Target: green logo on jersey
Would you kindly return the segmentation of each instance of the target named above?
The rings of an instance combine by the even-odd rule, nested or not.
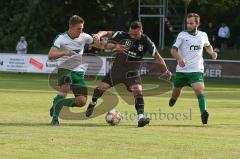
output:
[[[79,50],[73,50],[74,52],[79,53],[81,51]]]
[[[200,45],[191,45],[190,47],[190,51],[194,51],[199,50],[201,49]]]

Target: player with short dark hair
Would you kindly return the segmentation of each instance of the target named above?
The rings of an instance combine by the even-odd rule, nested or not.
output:
[[[49,52],[48,59],[53,60],[62,57],[68,58],[69,59],[58,66],[57,79],[58,77],[58,84],[60,88],[58,95],[54,98],[52,106],[50,110],[50,116],[52,116],[52,120],[51,124],[54,126],[60,125],[59,124],[58,116],[63,106],[74,107],[81,107],[85,105],[87,100],[87,88],[84,76],[87,69],[86,65],[82,64],[81,60],[85,45],[90,44],[95,47],[102,49],[115,49],[121,51],[125,50],[123,46],[109,43],[107,44],[92,40],[94,39],[88,34],[83,32],[84,24],[84,19],[77,15],[73,15],[69,20],[69,29],[65,32],[58,35],[54,41],[52,46]],[[75,98],[65,98],[70,90],[74,93]]]
[[[143,34],[142,23],[138,21],[131,22],[131,24],[128,32],[118,31],[115,32],[111,31],[102,31],[94,35],[95,38],[99,40],[102,37],[106,37],[111,38],[111,40],[116,42],[127,46],[128,50],[124,53],[117,53],[112,66],[110,70],[104,78],[97,88],[95,88],[93,93],[92,100],[87,109],[86,114],[87,117],[91,116],[96,105],[98,98],[100,98],[104,92],[111,87],[115,86],[117,84],[121,83],[125,84],[128,90],[132,92],[135,98],[135,106],[138,116],[138,126],[142,127],[151,122],[149,118],[144,117],[144,102],[142,90],[141,79],[138,70],[142,59],[145,53],[149,52],[156,60],[161,67],[163,72],[167,75],[168,79],[172,78],[171,77],[171,73],[168,69],[162,57],[161,57],[154,44],[147,35]]]
[[[212,56],[212,60],[217,58],[217,53],[213,51],[212,47],[208,40],[208,37],[206,33],[198,30],[198,27],[200,23],[200,16],[195,13],[189,13],[186,18],[187,27],[187,31],[180,32],[171,50],[172,57],[175,57],[178,63],[176,70],[176,75],[174,81],[174,86],[171,99],[169,101],[169,106],[173,106],[177,100],[181,93],[182,88],[185,86],[191,86],[193,89],[198,99],[201,115],[201,119],[203,124],[207,124],[209,115],[206,108],[206,102],[204,94],[204,78],[203,71],[204,73],[203,56],[203,48],[206,48],[206,51]]]

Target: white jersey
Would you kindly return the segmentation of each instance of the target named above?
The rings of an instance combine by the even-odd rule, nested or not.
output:
[[[68,32],[64,32],[66,33],[59,34],[55,40],[53,44],[53,47],[58,48],[60,51],[71,50],[77,53],[77,54],[70,57],[65,57],[65,59],[67,58],[68,60],[63,63],[60,64],[59,68],[63,68],[75,71],[78,71],[85,72],[87,68],[87,65],[82,65],[82,55],[84,51],[84,47],[86,44],[90,44],[93,43],[93,39],[89,34],[83,33],[80,34],[79,37],[74,39],[69,36]]]
[[[198,30],[196,35],[191,35],[190,33],[182,31],[179,34],[177,37],[176,41],[173,45],[173,47],[177,48],[180,55],[186,63],[186,65],[185,67],[181,67],[178,65],[177,64],[176,72],[204,72],[203,53],[203,49],[205,46],[209,46],[210,44],[208,40],[208,37],[206,33]]]

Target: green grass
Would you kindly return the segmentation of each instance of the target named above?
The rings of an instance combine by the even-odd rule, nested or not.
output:
[[[154,96],[145,98],[145,113],[159,113],[159,107],[162,113],[168,114],[184,113],[188,114],[188,119],[172,120],[162,120],[153,118],[150,125],[143,128],[136,128],[136,119],[131,120],[124,117],[119,126],[108,126],[105,122],[104,115],[88,120],[61,120],[61,126],[57,127],[53,127],[49,126],[50,119],[49,114],[49,109],[52,99],[56,92],[48,86],[48,75],[20,74],[14,74],[0,73],[0,80],[0,152],[1,158],[6,159],[78,159],[82,158],[87,159],[121,159],[125,158],[140,159],[156,159],[160,158],[167,159],[216,159],[238,159],[240,156],[240,92],[240,82],[235,81],[206,81],[206,94],[210,116],[209,124],[206,126],[202,126],[196,98],[190,88],[185,88],[181,97],[174,108],[168,108],[169,92],[163,95]],[[117,107],[120,112],[131,114],[135,113],[134,106],[126,104],[121,98]],[[74,108],[73,112],[83,112],[87,108]],[[89,83],[94,87],[99,81],[93,81]],[[191,117],[189,113],[191,110]]]

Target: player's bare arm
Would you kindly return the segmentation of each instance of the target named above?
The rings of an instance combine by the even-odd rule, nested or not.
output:
[[[49,52],[48,59],[51,60],[57,59],[63,56],[71,56],[75,54],[77,54],[73,51],[69,50],[63,51],[59,51],[57,48],[53,47],[52,47]]]
[[[172,76],[172,74],[168,69],[164,60],[158,52],[155,54],[155,58],[157,62],[161,67],[164,73],[167,77],[168,80],[170,80]]]
[[[98,40],[98,41],[103,37],[112,38],[112,34],[113,36],[112,31],[101,31],[96,34],[93,34],[93,36],[94,40]]]
[[[124,45],[111,43],[103,43],[99,41],[96,40],[92,45],[92,47],[95,47],[101,49],[110,49],[117,52],[126,52],[128,48]]]
[[[177,48],[172,48],[171,50],[171,54],[177,61],[180,67],[185,67],[186,64],[184,60],[180,55],[177,50]]]
[[[214,48],[210,45],[208,46],[205,47],[205,48],[208,54],[211,55],[212,59],[216,60],[218,55],[213,49]]]
[[[112,38],[113,33],[111,32],[113,31],[101,31],[96,34],[93,34],[93,36],[94,42],[92,46],[100,49],[110,49],[117,52],[123,52],[127,51],[127,47],[124,45],[109,43],[101,43],[100,40],[102,37]]]

